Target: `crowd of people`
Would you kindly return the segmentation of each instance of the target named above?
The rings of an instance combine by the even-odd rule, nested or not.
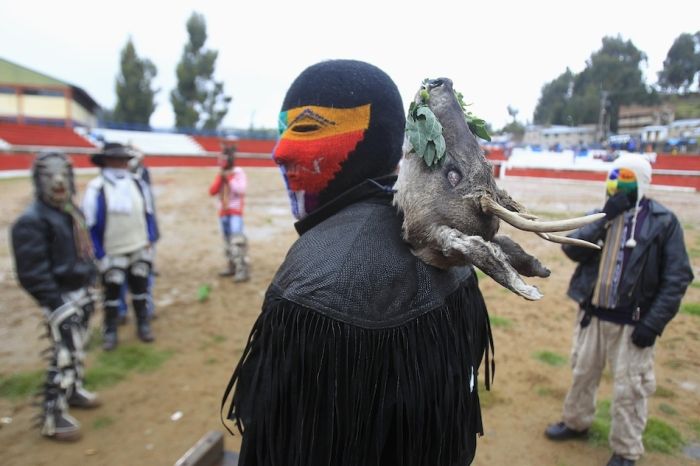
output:
[[[34,160],[32,171],[35,199],[13,224],[11,235],[16,274],[20,285],[39,303],[45,318],[48,338],[51,342],[49,367],[42,387],[43,397],[40,421],[42,436],[61,441],[73,441],[81,437],[79,422],[69,414],[70,408],[94,408],[100,405],[99,397],[84,388],[84,347],[90,336],[89,321],[99,303],[103,309],[102,349],[109,352],[118,347],[118,327],[127,321],[129,296],[135,317],[137,338],[146,344],[156,340],[151,325],[155,312],[153,293],[156,242],[160,236],[149,170],[143,163],[143,154],[134,148],[117,142],[106,142],[100,151],[91,156],[91,161],[99,170],[99,174],[88,183],[80,207],[76,201],[77,195],[72,164],[65,154],[58,152],[41,153]],[[222,208],[222,226],[226,240],[226,256],[235,281],[248,280],[246,241],[242,228],[243,202],[246,185],[244,171],[235,166],[234,151],[226,149],[223,158],[229,162],[222,166],[213,194],[221,191],[222,205],[235,206],[235,211]]]
[[[355,60],[328,60],[306,68],[292,83],[281,106],[281,134],[273,154],[285,180],[299,235],[270,284],[248,342],[226,388],[221,408],[230,399],[226,415],[243,432],[239,465],[462,465],[472,463],[483,427],[476,377],[491,340],[488,313],[472,266],[438,270],[413,255],[401,235],[401,219],[391,201],[404,141],[405,109],[394,81],[378,67]],[[77,421],[68,414],[69,407],[91,408],[100,404],[97,397],[83,388],[83,346],[94,305],[92,286],[101,284],[104,314],[103,349],[109,351],[118,346],[119,311],[125,287],[131,295],[139,340],[153,342],[151,296],[155,245],[159,237],[152,188],[143,172],[128,169],[136,151],[118,143],[109,143],[91,159],[102,171],[88,184],[81,210],[74,202],[75,187],[69,159],[56,153],[38,155],[32,170],[36,199],[11,228],[18,280],[42,307],[54,348],[44,390],[42,435],[59,440],[72,440],[80,433]],[[614,379],[609,466],[633,466],[643,453],[642,435],[647,419],[647,399],[654,391],[654,344],[676,313],[693,275],[684,243],[682,228],[674,213],[648,196],[652,167],[643,157],[632,154],[617,158],[607,176],[605,217],[574,232],[569,236],[600,245],[600,251],[566,243],[562,252],[578,264],[567,292],[580,308],[572,353],[573,383],[565,399],[561,421],[546,427],[546,438],[560,441],[585,437],[594,417],[596,393],[604,366],[609,363]],[[224,148],[219,172],[208,191],[217,198],[227,268],[221,274],[240,282],[249,279],[247,244],[243,226],[246,174],[236,165],[234,146]]]

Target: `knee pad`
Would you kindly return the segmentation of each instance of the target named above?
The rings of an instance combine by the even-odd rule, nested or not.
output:
[[[142,261],[137,261],[131,265],[130,270],[130,274],[136,277],[145,278],[149,276],[150,272],[150,264],[146,262]]]
[[[121,286],[125,282],[126,274],[125,270],[118,268],[112,268],[107,270],[104,274],[103,279],[106,285],[116,285]]]
[[[231,236],[230,243],[235,246],[241,247],[245,247],[247,244],[247,239],[245,235],[241,234],[236,234]]]

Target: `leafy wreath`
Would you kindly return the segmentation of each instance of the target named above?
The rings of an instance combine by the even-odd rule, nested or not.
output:
[[[425,79],[420,93],[421,103],[411,102],[408,113],[406,124],[406,133],[412,147],[412,151],[422,158],[428,167],[436,166],[444,157],[446,150],[445,140],[442,134],[442,125],[428,105],[429,94],[425,87],[429,80]],[[487,129],[485,120],[478,118],[466,108],[471,104],[465,104],[462,93],[455,91],[455,96],[461,108],[471,132],[482,139],[490,141],[491,139]]]

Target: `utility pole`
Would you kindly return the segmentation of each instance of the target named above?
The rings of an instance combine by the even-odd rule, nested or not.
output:
[[[606,120],[608,116],[607,111],[609,92],[605,90],[601,90],[601,97],[599,117],[597,128],[597,137],[598,141],[602,143],[606,140],[607,136],[607,127]]]

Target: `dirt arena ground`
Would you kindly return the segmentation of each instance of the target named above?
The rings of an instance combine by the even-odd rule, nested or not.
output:
[[[159,319],[154,320],[155,348],[172,354],[156,371],[130,373],[126,379],[100,390],[104,405],[95,411],[73,412],[83,425],[84,437],[79,443],[65,445],[47,441],[31,428],[31,418],[35,411],[27,399],[0,399],[0,464],[9,466],[38,465],[171,465],[208,430],[224,430],[219,420],[220,398],[258,312],[266,286],[296,236],[285,192],[277,169],[248,168],[249,186],[245,219],[253,267],[251,281],[240,285],[216,276],[223,265],[220,237],[214,205],[206,190],[215,172],[211,169],[162,169],[153,171],[162,236],[158,249],[158,276],[154,294]],[[542,436],[546,424],[559,419],[562,401],[571,379],[568,363],[547,365],[535,356],[545,351],[568,359],[575,309],[564,293],[574,267],[555,245],[529,235],[503,228],[553,270],[550,279],[534,280],[546,296],[536,304],[524,301],[485,278],[481,285],[494,323],[497,368],[494,389],[483,397],[485,436],[479,441],[475,465],[589,466],[605,464],[610,454],[607,446],[586,442],[553,444]],[[32,197],[28,178],[1,180],[2,204],[0,215],[0,375],[5,376],[43,369],[37,352],[44,344],[39,341],[40,311],[16,284],[9,248],[8,227]],[[676,428],[688,444],[700,444],[700,316],[680,313],[657,344],[656,372],[659,390],[651,400],[649,414]],[[500,184],[537,214],[552,217],[582,213],[602,201],[603,183],[576,184],[541,180],[503,180]],[[654,190],[650,194],[676,211],[684,226],[696,276],[700,274],[700,194]],[[681,454],[648,453],[639,465],[698,465],[698,461]],[[122,345],[138,345],[132,322],[119,330]],[[700,303],[700,290],[696,283],[686,295],[685,303]],[[598,398],[611,399],[610,376],[605,377]],[[203,284],[212,287],[207,301],[199,302],[197,292]],[[240,437],[226,435],[226,449],[238,450]],[[88,368],[100,357],[100,348],[88,352]],[[80,176],[80,194],[90,177]],[[172,420],[173,413],[181,412],[179,420]]]

